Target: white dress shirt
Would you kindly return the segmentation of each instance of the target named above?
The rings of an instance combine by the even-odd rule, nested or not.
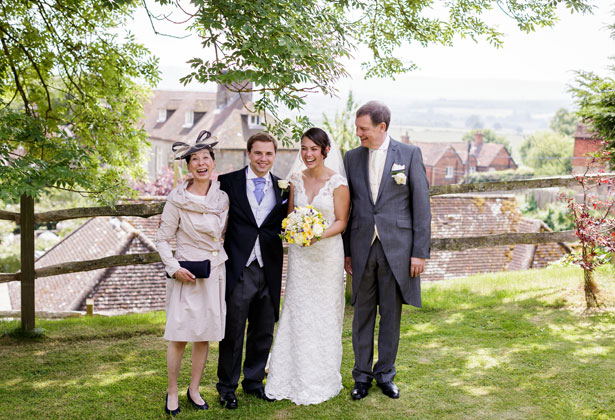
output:
[[[378,149],[369,149],[369,178],[370,188],[374,204],[376,203],[379,189],[382,178],[388,150],[390,143],[390,137],[388,133],[385,139]],[[372,243],[378,235],[376,224],[375,226],[374,235],[372,239]]]
[[[264,196],[260,204],[259,205],[254,194],[255,186],[253,179],[258,177],[252,170],[248,164],[246,175],[246,191],[249,203],[258,226],[260,226],[275,206],[276,202],[275,190],[272,186],[272,178],[269,172],[264,176],[266,183],[263,190]],[[259,237],[257,236],[254,246],[246,265],[247,267],[256,259],[260,267],[264,266],[259,241]]]

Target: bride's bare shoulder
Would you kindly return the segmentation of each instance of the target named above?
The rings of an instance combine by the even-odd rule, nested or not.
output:
[[[327,169],[326,176],[326,181],[329,181],[333,176],[337,174],[338,173],[329,168],[325,168]]]

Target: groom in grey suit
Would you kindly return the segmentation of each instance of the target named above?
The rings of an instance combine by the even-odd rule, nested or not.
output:
[[[352,372],[355,384],[350,396],[357,401],[366,396],[374,378],[384,394],[392,398],[399,398],[399,390],[393,381],[396,372],[395,363],[399,341],[402,303],[421,307],[420,277],[430,253],[430,226],[431,220],[429,187],[419,147],[394,141],[388,134],[390,111],[386,105],[373,101],[360,107],[356,113],[356,133],[361,141],[361,146],[347,152],[344,158],[352,205],[350,219],[344,236],[345,270],[353,276],[351,303],[355,307],[352,330],[355,364]],[[378,345],[378,361],[373,366],[374,332],[377,309],[380,314]]]

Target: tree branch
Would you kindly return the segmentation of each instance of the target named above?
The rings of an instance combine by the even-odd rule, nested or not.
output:
[[[2,44],[6,57],[9,62],[16,84],[17,89],[19,92],[22,98],[26,112],[29,116],[33,116],[33,112],[30,108],[30,105],[28,100],[27,95],[20,81],[17,70],[15,67],[15,64],[11,58],[11,56],[7,46],[5,38],[2,36],[0,36],[0,41]],[[7,34],[5,30],[3,25],[0,25],[0,32]]]

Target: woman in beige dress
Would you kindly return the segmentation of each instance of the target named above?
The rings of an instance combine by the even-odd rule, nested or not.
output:
[[[166,325],[164,338],[169,341],[167,352],[168,386],[164,412],[173,416],[180,412],[177,382],[184,350],[187,342],[193,342],[191,378],[187,394],[188,402],[197,409],[208,409],[208,404],[200,397],[199,388],[208,353],[209,341],[219,341],[224,337],[226,312],[225,299],[225,262],[227,258],[221,239],[227,220],[229,204],[228,196],[219,187],[219,181],[210,179],[215,167],[213,147],[218,142],[212,142],[211,133],[203,129],[194,144],[176,143],[172,146],[177,159],[186,159],[187,168],[193,177],[169,193],[162,215],[156,241],[156,246],[169,277],[166,287]],[[194,274],[179,265],[179,261],[202,261],[208,259],[211,263],[211,272],[209,278],[196,278]],[[174,256],[170,244],[173,239],[177,242]]]

